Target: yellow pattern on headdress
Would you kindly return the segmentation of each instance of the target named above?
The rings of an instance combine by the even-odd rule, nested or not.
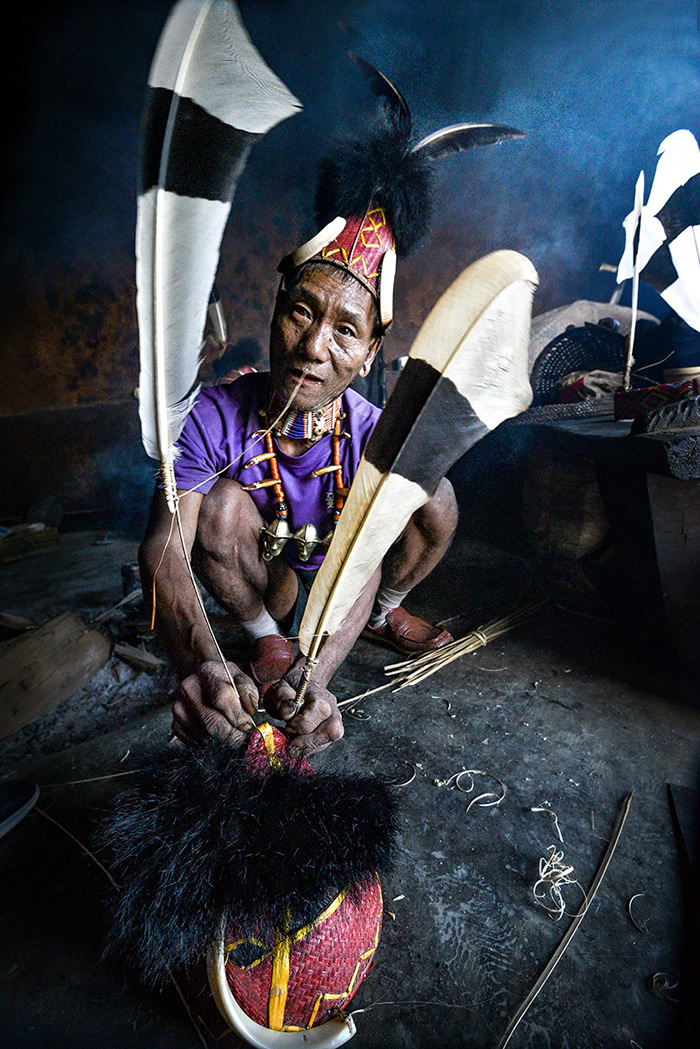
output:
[[[380,248],[382,245],[378,232],[386,226],[386,218],[383,208],[377,207],[367,212],[364,223],[360,231],[360,236],[363,246],[376,247]],[[370,240],[368,235],[374,235],[374,239]]]
[[[357,243],[360,248],[375,248],[380,249],[384,246],[380,236],[380,231],[388,227],[386,216],[384,209],[378,206],[372,208],[364,215],[357,239]],[[348,267],[362,272],[363,277],[368,280],[376,278],[379,270],[368,271],[368,263],[361,250],[349,259],[347,249],[336,242],[332,242],[321,250],[321,257],[343,262]],[[394,248],[394,239],[392,234],[390,247]]]

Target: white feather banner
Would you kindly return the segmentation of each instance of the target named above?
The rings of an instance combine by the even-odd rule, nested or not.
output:
[[[200,351],[210,295],[218,264],[221,241],[238,179],[252,145],[275,124],[299,111],[300,103],[265,64],[248,37],[233,0],[181,0],[174,7],[161,36],[149,76],[142,142],[141,184],[137,208],[136,251],[137,304],[141,368],[139,386],[142,438],[147,453],[161,462],[170,510],[175,507],[174,446],[196,396]]]
[[[629,390],[631,381],[631,372],[634,362],[634,348],[638,307],[639,279],[639,259],[637,250],[634,256],[633,262],[632,307],[630,332],[627,346],[625,367],[623,377],[623,385],[625,390]],[[639,176],[635,188],[635,195],[633,212],[628,217],[634,224],[634,230],[638,229],[643,208],[645,179],[643,170]],[[634,234],[632,238],[633,244],[635,240]]]
[[[626,240],[617,275],[618,283],[635,276],[635,267],[639,278],[654,287],[677,314],[691,326],[700,332],[700,149],[694,136],[689,130],[681,129],[664,138],[659,147],[657,165],[648,200],[637,215],[637,204],[623,222]]]

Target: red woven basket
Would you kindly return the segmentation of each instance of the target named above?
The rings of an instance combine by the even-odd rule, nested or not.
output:
[[[305,1045],[339,1046],[355,1033],[354,1023],[342,1013],[372,965],[381,930],[382,896],[379,878],[375,875],[358,893],[344,889],[328,902],[314,920],[301,927],[282,929],[267,943],[240,935],[234,925],[224,929],[220,942],[209,951],[208,964],[209,983],[220,1011],[229,1024],[250,1044],[261,1046],[296,1044],[297,1039],[278,1035],[314,1031],[317,1037],[302,1036]],[[285,738],[269,725],[263,725],[249,750],[251,764],[262,769],[267,764],[285,760]],[[304,769],[312,776],[314,770],[307,764]]]

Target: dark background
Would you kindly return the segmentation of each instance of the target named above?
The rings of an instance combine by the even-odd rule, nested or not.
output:
[[[598,272],[601,262],[617,264],[624,244],[621,222],[631,206],[635,181],[641,167],[651,182],[659,142],[678,127],[699,131],[698,16],[695,0],[527,0],[449,0],[437,5],[386,0],[242,0],[240,7],[249,33],[264,57],[305,106],[302,113],[278,126],[257,146],[241,180],[222,250],[219,281],[232,339],[252,335],[264,356],[278,259],[315,231],[312,205],[316,163],[332,135],[363,128],[377,105],[346,52],[352,48],[396,82],[410,104],[418,135],[461,120],[499,121],[525,130],[527,138],[447,158],[438,166],[432,233],[397,273],[396,324],[385,349],[389,358],[404,354],[435,299],[468,263],[497,247],[515,248],[531,258],[541,277],[534,313],[580,298],[609,299],[615,275]],[[133,246],[139,122],[149,64],[171,3],[160,0],[70,0],[65,3],[24,5],[4,39],[5,177],[3,205],[0,417],[74,406],[132,401],[138,378]],[[6,497],[0,515],[21,515],[39,483],[23,463],[11,506]],[[94,450],[71,468],[76,473],[123,473],[108,450],[95,465]],[[9,458],[37,429],[16,423]],[[658,312],[662,301],[645,287],[641,304]],[[56,494],[65,501],[75,489],[67,473]],[[145,469],[136,431],[134,469]],[[44,433],[58,433],[56,420],[44,417]]]

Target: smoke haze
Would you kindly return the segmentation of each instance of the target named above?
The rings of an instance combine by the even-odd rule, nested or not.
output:
[[[252,39],[270,65],[304,103],[304,112],[275,129],[254,151],[240,184],[224,243],[220,284],[235,336],[257,337],[264,346],[278,258],[312,232],[315,165],[333,134],[357,132],[374,114],[377,103],[346,54],[352,49],[373,63],[398,85],[410,105],[417,135],[463,120],[502,122],[523,129],[527,138],[450,157],[440,163],[436,178],[435,219],[429,238],[401,268],[397,280],[397,320],[388,355],[402,355],[435,299],[470,260],[498,247],[513,247],[529,256],[541,275],[535,312],[578,298],[608,299],[613,287],[613,275],[597,273],[600,262],[617,263],[623,247],[622,220],[630,208],[637,174],[643,167],[650,182],[660,141],[679,126],[698,132],[698,32],[695,0],[581,0],[576,6],[561,0],[448,0],[440,5],[390,0],[242,0],[240,8]],[[21,17],[12,74],[20,99],[10,141],[2,267],[4,284],[14,291],[39,280],[50,283],[57,270],[72,282],[133,281],[133,238],[139,123],[148,68],[170,4],[161,0],[71,0],[60,5],[38,7]],[[124,326],[134,328],[132,305],[124,310]],[[120,395],[133,381],[133,361],[129,366]]]

